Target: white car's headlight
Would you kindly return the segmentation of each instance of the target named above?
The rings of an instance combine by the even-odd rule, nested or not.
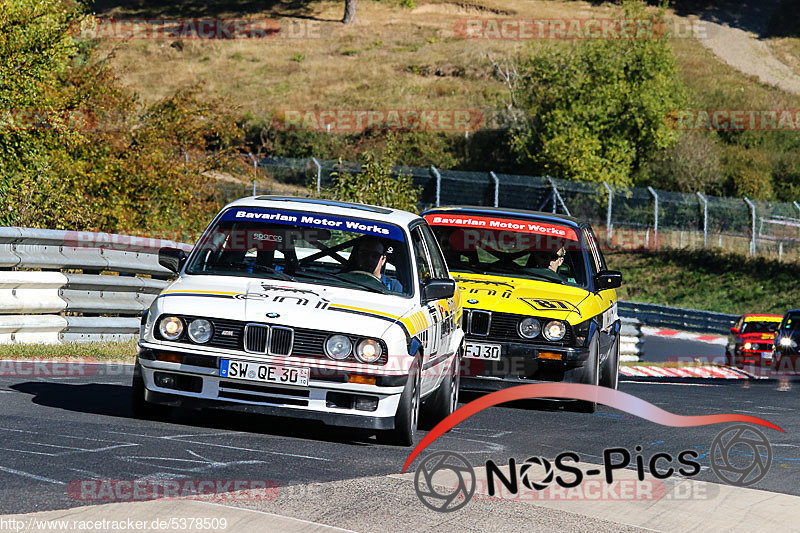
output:
[[[166,316],[161,319],[159,323],[159,331],[162,337],[167,340],[176,340],[181,337],[184,330],[184,326],[183,322],[180,318],[173,316]]]
[[[544,330],[543,334],[546,339],[550,341],[558,341],[562,339],[566,333],[566,327],[563,322],[556,320],[548,322]]]
[[[356,359],[364,363],[373,363],[381,357],[382,353],[382,349],[381,345],[378,341],[371,339],[364,339],[358,343],[355,353]]]
[[[190,322],[188,328],[188,336],[193,342],[201,344],[208,342],[211,338],[213,334],[213,327],[210,321],[203,319],[195,319]]]
[[[352,343],[345,335],[334,335],[329,337],[325,345],[325,350],[328,357],[335,360],[342,360],[348,357],[352,350]]]
[[[534,318],[525,318],[519,322],[518,327],[518,332],[523,338],[530,339],[534,338],[540,334],[541,330],[541,326],[538,320]]]

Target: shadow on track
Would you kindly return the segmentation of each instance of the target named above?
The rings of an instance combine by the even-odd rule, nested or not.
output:
[[[217,409],[193,409],[171,408],[169,417],[163,420],[152,421],[136,419],[132,412],[130,402],[131,388],[125,385],[105,384],[74,384],[32,381],[9,386],[13,390],[33,396],[32,402],[37,405],[92,415],[110,416],[134,419],[144,424],[168,424],[260,434],[349,444],[357,446],[367,446],[374,443],[369,441],[370,431],[329,426],[317,421],[304,420],[255,414],[245,414]]]

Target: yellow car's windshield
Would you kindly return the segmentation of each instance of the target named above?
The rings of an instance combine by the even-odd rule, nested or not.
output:
[[[436,218],[428,216],[428,220],[440,244],[450,271],[490,274],[527,278],[586,287],[587,281],[583,250],[577,235],[571,228],[555,226],[551,224],[545,225],[550,234],[542,234],[542,224],[533,224],[533,231],[529,229],[528,221],[505,222],[504,227],[464,227],[465,223],[458,225],[448,225],[443,217]],[[476,223],[474,216],[469,223]],[[551,228],[558,228],[563,231],[557,231]]]

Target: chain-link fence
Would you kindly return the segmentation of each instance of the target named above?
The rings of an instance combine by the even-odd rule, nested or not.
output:
[[[612,249],[668,248],[716,248],[781,259],[800,260],[800,202],[786,203],[751,201],[746,198],[729,198],[634,187],[611,186],[604,183],[577,182],[547,177],[514,175],[490,172],[471,172],[419,167],[397,167],[396,171],[412,177],[415,186],[421,189],[419,208],[450,205],[495,206],[567,214],[591,222],[598,236]],[[259,171],[282,185],[271,190],[257,189],[257,193],[286,194],[315,196],[319,190],[332,185],[332,172],[340,170],[356,173],[360,168],[358,163],[285,158],[265,158],[259,162]],[[252,194],[254,189],[226,184],[222,192],[227,200]]]

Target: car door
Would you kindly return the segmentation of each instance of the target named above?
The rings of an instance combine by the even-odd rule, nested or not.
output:
[[[600,331],[600,354],[607,354],[615,337],[614,325],[618,319],[617,309],[616,292],[613,288],[608,290],[597,291],[594,296],[598,301],[599,307],[604,310],[598,318],[598,324]],[[590,228],[586,227],[583,230],[584,241],[586,245],[589,258],[590,276],[594,277],[599,272],[607,269],[605,262],[594,235]]]
[[[427,327],[417,335],[423,347],[423,368],[421,388],[423,395],[435,388],[441,378],[437,370],[446,357],[446,352],[449,345],[446,333],[446,321],[447,315],[444,308],[434,301],[424,303],[420,299],[422,308],[422,318]],[[449,275],[445,262],[430,230],[425,224],[419,224],[412,229],[411,234],[420,283],[419,291],[421,296],[425,283],[432,279],[448,279]]]

